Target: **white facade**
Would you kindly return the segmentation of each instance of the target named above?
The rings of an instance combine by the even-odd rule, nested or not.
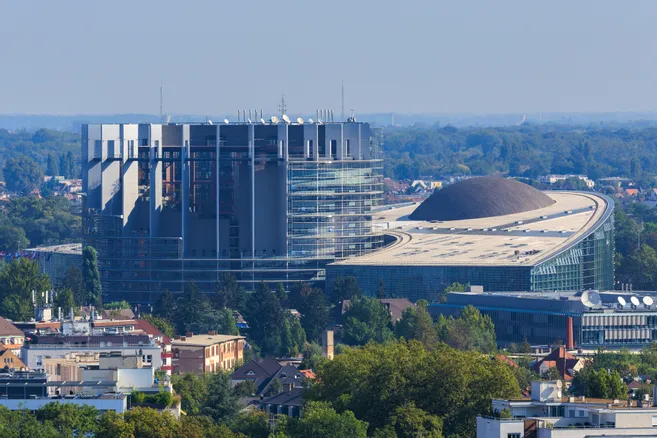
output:
[[[162,358],[162,349],[156,345],[143,345],[139,346],[131,345],[115,345],[108,341],[108,345],[94,347],[72,346],[68,347],[49,344],[40,345],[38,344],[31,344],[23,346],[21,360],[27,365],[30,370],[40,370],[44,368],[43,359],[48,358],[64,358],[72,353],[85,354],[93,354],[118,352],[125,356],[133,356],[141,350],[144,364],[150,366],[155,370],[159,369],[163,365]]]
[[[25,399],[0,399],[0,406],[4,406],[11,410],[21,410],[26,409],[31,411],[39,409],[49,403],[55,402],[65,404],[73,404],[79,406],[88,405],[94,407],[100,411],[115,411],[120,414],[127,410],[127,396],[107,396],[95,398],[79,398],[61,399],[47,398]]]

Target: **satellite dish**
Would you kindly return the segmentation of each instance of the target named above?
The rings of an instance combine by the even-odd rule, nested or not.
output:
[[[556,387],[560,389],[562,388],[563,384],[564,383],[560,380],[557,380],[556,383]]]
[[[228,119],[224,119],[224,123],[227,124],[229,124],[230,123]]]
[[[277,124],[279,121],[278,117],[274,116],[272,116],[271,119],[271,123]]]
[[[297,123],[300,124],[304,124],[304,122],[303,118],[299,117],[298,119],[297,117]]]
[[[598,292],[594,291],[585,291],[581,297],[581,301],[586,307],[593,308],[598,307],[601,303],[601,298]]]
[[[266,124],[265,120],[262,118],[261,117],[260,121],[262,124]]]
[[[212,120],[208,120],[208,124],[210,125],[214,125],[213,124]]]
[[[617,298],[618,303],[622,306],[625,306],[627,303],[625,299],[623,297],[619,296]]]
[[[639,299],[635,296],[632,296],[630,299],[631,303],[636,306],[638,306],[640,303]]]
[[[309,117],[308,122],[312,124],[313,123],[314,123],[313,119],[311,117],[310,119]]]
[[[247,118],[247,121],[250,125],[252,122],[250,118]]]
[[[653,304],[653,300],[652,298],[648,296],[644,296],[642,299],[643,304],[647,306],[649,306]]]
[[[283,113],[282,118],[287,124],[291,123],[291,122],[289,118],[285,113],[284,115]]]

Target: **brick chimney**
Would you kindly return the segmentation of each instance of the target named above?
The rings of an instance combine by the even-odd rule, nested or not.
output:
[[[323,332],[322,343],[322,356],[330,360],[334,358],[334,332],[331,330],[326,330]]]
[[[574,347],[573,321],[572,317],[567,317],[566,322],[566,348],[571,351]]]

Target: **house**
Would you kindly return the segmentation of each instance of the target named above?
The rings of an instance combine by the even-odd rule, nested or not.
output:
[[[275,381],[279,381],[281,389],[286,390],[304,387],[304,382],[308,379],[314,379],[315,375],[312,371],[304,370],[298,370],[298,368],[292,365],[282,364],[279,361],[271,359],[263,359],[258,361],[252,360],[248,361],[234,372],[230,378],[231,387],[245,381],[253,381],[256,390],[255,395],[259,396],[264,395],[271,395],[272,387]]]
[[[0,346],[0,367],[4,369],[12,369],[20,371],[26,371],[29,369],[27,367],[13,351]]]
[[[567,381],[571,381],[575,372],[580,370],[584,365],[584,361],[575,357],[566,351],[566,348],[562,346],[554,350],[546,356],[532,365],[531,370],[540,375],[544,375],[551,368],[557,367],[556,368],[562,380]]]
[[[378,299],[388,310],[392,321],[395,322],[401,319],[403,311],[410,307],[416,307],[412,302],[405,298],[395,298],[385,299]],[[351,300],[344,300],[342,304],[342,308],[341,313],[343,316],[351,307]]]
[[[494,356],[494,359],[502,362],[505,363],[513,368],[518,368],[518,364],[514,361],[506,356],[502,354],[498,354]]]
[[[173,354],[172,365],[175,373],[191,372],[196,373],[209,373],[221,370],[230,370],[243,359],[245,340],[244,336],[224,335],[212,331],[207,334],[196,334],[190,333],[185,336],[175,338],[171,341]]]
[[[508,438],[556,438],[621,437],[655,436],[655,425],[657,418],[657,408],[640,401],[636,401],[563,397],[561,381],[533,381],[531,387],[531,397],[505,400],[495,398],[492,403],[493,416],[476,416],[477,438],[503,437]]]
[[[6,349],[14,351],[15,355],[20,358],[21,356],[21,349],[24,343],[25,337],[23,332],[6,319],[0,317],[0,345]]]
[[[636,197],[640,194],[639,189],[635,188],[627,188],[622,192],[623,196],[623,198],[627,199],[629,198]]]
[[[277,416],[282,415],[287,415],[288,417],[299,418],[301,414],[304,403],[304,397],[305,389],[297,388],[293,388],[293,389],[281,392],[273,396],[265,398],[260,401],[260,409],[269,415],[270,420],[270,424],[276,420]]]

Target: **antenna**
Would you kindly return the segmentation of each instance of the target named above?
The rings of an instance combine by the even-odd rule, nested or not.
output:
[[[621,307],[625,306],[627,303],[625,299],[623,297],[619,296],[618,295],[617,300]]]
[[[291,122],[289,117],[285,114],[284,115],[283,113],[282,118],[287,124],[290,124]]]
[[[160,123],[163,123],[163,87],[162,82],[161,80],[160,91]]]
[[[648,296],[644,296],[642,299],[643,304],[648,307],[652,305],[653,304],[653,300],[652,298]]]
[[[286,114],[287,110],[287,108],[285,100],[285,95],[283,94],[281,98],[281,102],[279,105],[279,111],[281,115],[282,115]]]
[[[341,96],[341,121],[344,122],[345,120],[344,115],[344,81],[342,81]]]
[[[581,297],[581,301],[584,306],[591,308],[596,308],[600,306],[601,302],[601,298],[598,292],[594,291],[585,291]]]
[[[260,118],[260,121],[263,125],[266,124],[265,120],[262,118]]]

